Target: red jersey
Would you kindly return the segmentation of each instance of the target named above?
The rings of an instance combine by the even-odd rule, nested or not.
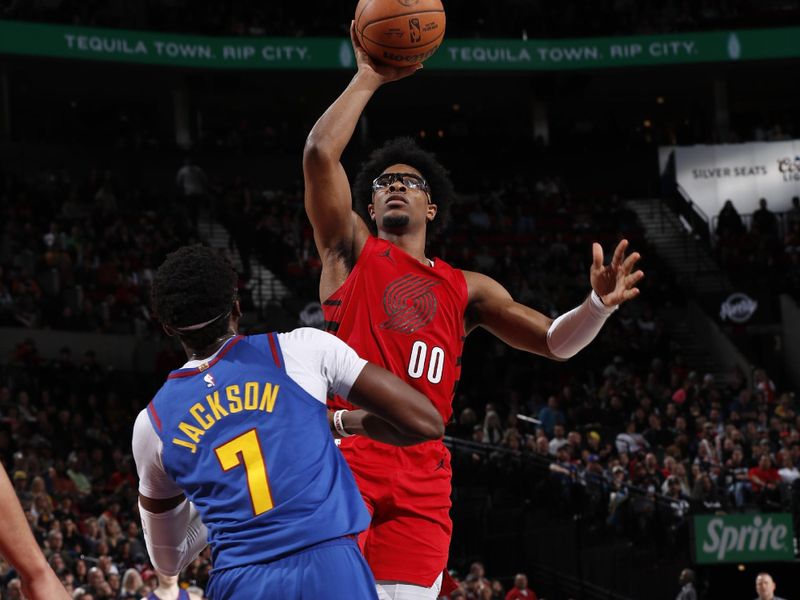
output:
[[[463,320],[467,302],[467,285],[463,273],[437,258],[431,266],[426,266],[392,243],[376,237],[369,237],[352,271],[344,283],[323,305],[326,330],[346,342],[363,358],[385,368],[404,380],[431,400],[447,424],[452,413],[452,399],[460,376],[462,351],[465,335]],[[354,408],[349,402],[337,397],[329,403],[332,408]]]

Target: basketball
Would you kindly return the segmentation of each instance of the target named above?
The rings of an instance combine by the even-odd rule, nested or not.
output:
[[[441,0],[360,0],[356,8],[355,27],[359,42],[368,54],[376,61],[395,66],[410,66],[423,62],[435,53],[444,38],[446,17]]]

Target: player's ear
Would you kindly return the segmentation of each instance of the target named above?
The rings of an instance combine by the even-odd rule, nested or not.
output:
[[[367,207],[368,213],[371,221],[376,221],[374,204],[370,203]]]
[[[427,205],[426,218],[428,222],[432,222],[435,218],[438,212],[438,207],[436,204],[430,203]]]
[[[237,296],[237,299],[234,301],[232,309],[231,314],[232,317],[237,319],[241,317],[243,313],[242,312],[241,308],[240,301]]]
[[[162,327],[167,336],[172,337],[176,336],[176,332],[166,324],[162,324]]]

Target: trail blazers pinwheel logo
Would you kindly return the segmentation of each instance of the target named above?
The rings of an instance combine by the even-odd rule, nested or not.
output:
[[[384,309],[389,319],[381,324],[381,328],[402,333],[412,333],[429,324],[434,318],[437,308],[437,299],[431,290],[439,283],[418,275],[408,274],[390,283],[386,288],[383,297],[383,303]]]

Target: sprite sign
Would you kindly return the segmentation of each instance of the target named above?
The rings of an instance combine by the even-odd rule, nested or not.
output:
[[[764,514],[710,515],[694,516],[695,547],[695,560],[700,564],[784,561],[794,560],[794,539],[791,514],[782,513]]]

